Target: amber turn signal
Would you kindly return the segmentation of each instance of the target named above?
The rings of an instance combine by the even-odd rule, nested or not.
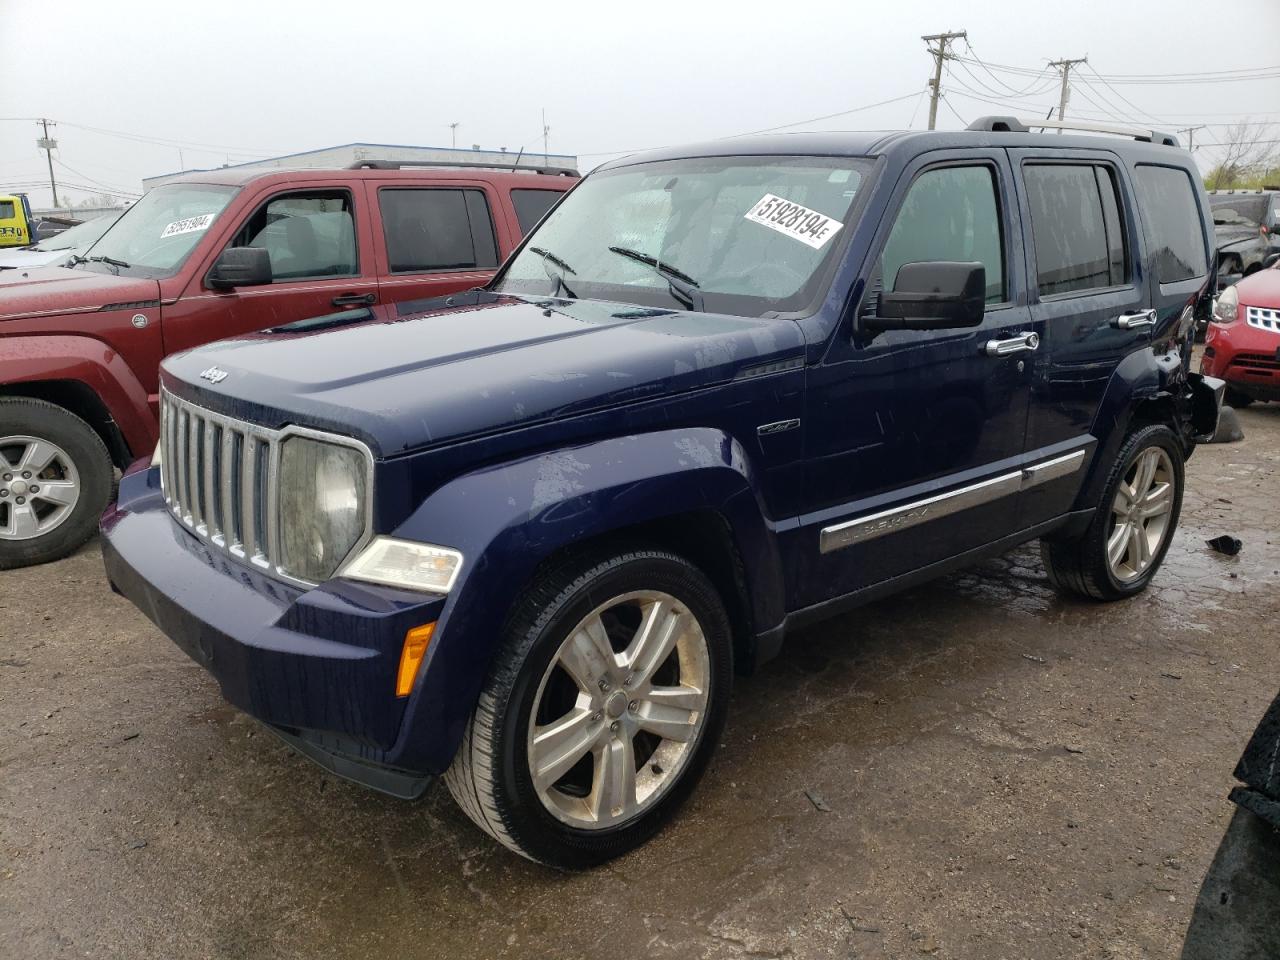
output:
[[[435,627],[435,622],[410,629],[405,636],[396,682],[396,697],[404,697],[409,695],[426,652]]]

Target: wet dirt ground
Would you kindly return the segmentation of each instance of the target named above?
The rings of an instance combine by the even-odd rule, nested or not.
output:
[[[656,957],[660,958],[825,957],[1176,957],[1201,880],[1233,811],[1225,797],[1238,754],[1280,682],[1280,404],[1241,411],[1244,442],[1202,447],[1191,461],[1182,523],[1165,566],[1146,595],[1108,607],[1057,598],[1032,547],[792,637],[779,660],[737,685],[723,749],[683,815],[650,845],[597,872],[561,876],[518,859],[478,833],[438,787],[417,805],[386,798],[328,776],[221,702],[214,682],[105,585],[95,543],[61,564],[0,574],[0,956],[18,958]],[[1203,541],[1224,532],[1241,537],[1245,549],[1233,559],[1210,552]]]

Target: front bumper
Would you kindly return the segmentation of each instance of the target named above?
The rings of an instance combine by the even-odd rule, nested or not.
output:
[[[409,699],[395,697],[395,676],[406,631],[438,619],[444,600],[340,579],[306,591],[269,578],[206,546],[173,519],[160,493],[157,469],[134,468],[122,479],[118,502],[107,509],[101,521],[103,559],[112,588],[138,606],[179,647],[216,678],[227,701],[265,723],[308,756],[338,774],[401,797],[421,793],[433,771],[398,764],[403,750],[402,728]]]
[[[1248,325],[1243,319],[1228,325],[1210,324],[1206,335],[1204,356],[1201,363],[1201,372],[1225,380],[1234,390],[1260,400],[1280,400],[1280,337],[1277,333]]]

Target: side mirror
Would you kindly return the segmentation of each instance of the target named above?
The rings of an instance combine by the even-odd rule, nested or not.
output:
[[[223,251],[208,275],[208,283],[213,289],[226,290],[238,287],[271,284],[273,277],[269,253],[265,248],[249,247],[229,247]]]
[[[1280,253],[1273,253],[1266,257],[1263,262],[1262,267],[1264,269],[1274,267],[1280,260]]]
[[[881,293],[876,317],[863,318],[863,329],[875,332],[894,329],[937,330],[978,326],[985,315],[986,290],[985,267],[979,262],[934,261],[906,263],[898,270],[893,290]]]

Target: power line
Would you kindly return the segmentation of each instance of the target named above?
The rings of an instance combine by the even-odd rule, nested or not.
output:
[[[886,100],[858,106],[826,115],[804,119],[768,128],[727,135],[716,139],[732,139],[785,130],[804,125],[819,122],[900,102],[920,96],[918,92],[912,92]],[[608,151],[580,152],[575,155],[580,158],[616,156],[662,149],[668,144],[654,146]]]
[[[811,118],[777,126],[733,135],[724,139],[755,135],[783,130],[811,123],[820,122],[842,116],[864,111],[910,99],[919,95],[916,91],[886,100],[852,108],[823,116]]]
[[[87,182],[97,184],[102,190],[106,190],[112,193],[137,197],[143,196],[140,192],[128,190],[98,181],[94,178],[87,175],[71,167],[60,158],[56,161],[60,167],[62,167],[70,172],[74,175],[80,177]]]
[[[1018,95],[1033,95],[1029,92],[1036,82],[1035,78],[1024,90],[1018,91],[995,75],[978,55],[966,36],[964,44],[972,56],[972,60],[984,70],[994,81],[1002,86],[1007,90]],[[1049,68],[1045,66],[1036,77],[1042,77],[1047,73]],[[1052,88],[1052,82],[1036,93],[1047,91]],[[963,66],[964,58],[956,57],[955,60]]]
[[[969,124],[955,109],[949,102],[948,98],[945,94],[942,99],[942,101],[947,108],[956,118],[962,126],[962,128],[967,128]]]

